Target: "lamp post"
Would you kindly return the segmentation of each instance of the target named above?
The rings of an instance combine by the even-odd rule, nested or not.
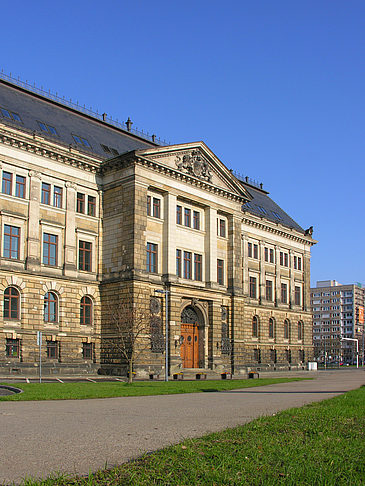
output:
[[[168,382],[168,372],[169,358],[168,354],[169,346],[169,336],[168,315],[168,298],[169,290],[165,289],[166,290],[156,289],[155,290],[156,293],[161,293],[165,295],[165,381]]]
[[[359,340],[354,338],[348,338],[342,337],[341,340],[352,341],[356,342],[356,367],[359,368]]]

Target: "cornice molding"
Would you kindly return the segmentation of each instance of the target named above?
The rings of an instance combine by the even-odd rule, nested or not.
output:
[[[178,180],[188,183],[212,193],[216,194],[220,196],[237,202],[241,204],[249,200],[241,196],[231,192],[225,189],[213,185],[206,181],[197,178],[189,174],[184,173],[177,170],[171,167],[166,166],[158,163],[153,160],[141,157],[137,157],[136,161],[139,165],[150,168],[158,172],[171,177]]]
[[[0,130],[0,143],[37,155],[75,167],[89,172],[96,173],[98,172],[102,159],[92,161],[88,158],[79,154],[76,156],[70,151],[75,150],[70,147],[68,152],[63,148],[59,147],[55,148],[55,144],[47,143],[45,139],[39,140],[35,140],[40,136],[34,135],[32,139],[31,137],[8,130],[1,127]]]
[[[317,243],[314,239],[310,240],[300,236],[298,233],[295,234],[290,231],[296,231],[294,230],[285,229],[283,226],[280,229],[279,227],[275,228],[267,223],[263,221],[259,221],[248,218],[245,215],[242,219],[243,223],[256,228],[261,229],[270,233],[280,236],[282,236],[288,239],[307,245],[312,246]]]

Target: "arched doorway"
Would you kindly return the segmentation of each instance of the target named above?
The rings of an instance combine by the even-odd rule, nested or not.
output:
[[[188,306],[181,312],[181,322],[180,353],[183,368],[199,368],[199,351],[201,347],[199,327],[200,321],[197,311],[192,306]]]

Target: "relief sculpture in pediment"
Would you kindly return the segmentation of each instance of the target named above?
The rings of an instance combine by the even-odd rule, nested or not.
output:
[[[193,150],[190,154],[186,154],[182,156],[178,155],[177,154],[175,162],[178,169],[183,172],[186,172],[198,178],[211,182],[212,175],[210,171],[208,163],[200,154],[198,150]]]

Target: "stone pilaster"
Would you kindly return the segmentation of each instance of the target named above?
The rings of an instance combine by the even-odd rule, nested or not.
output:
[[[242,253],[241,230],[241,219],[233,215],[228,218],[228,250],[227,261],[228,283],[228,290],[235,295],[242,295],[243,291],[242,284]]]
[[[208,286],[214,288],[218,286],[217,283],[217,210],[210,207],[205,210],[206,233],[205,246],[205,279]]]
[[[65,242],[64,247],[64,275],[72,277],[76,275],[77,250],[76,245],[77,244],[76,237],[76,218],[75,214],[76,206],[76,192],[77,188],[75,184],[68,182],[66,184],[66,217],[65,234],[64,238]]]
[[[162,262],[162,272],[166,281],[176,280],[176,204],[176,196],[172,194],[166,194],[164,197],[164,222],[163,237]]]
[[[41,180],[41,176],[39,172],[31,171],[29,172],[30,182],[29,214],[28,227],[28,239],[26,263],[26,267],[28,270],[35,271],[40,269],[40,264],[41,246],[39,229],[40,209]]]

